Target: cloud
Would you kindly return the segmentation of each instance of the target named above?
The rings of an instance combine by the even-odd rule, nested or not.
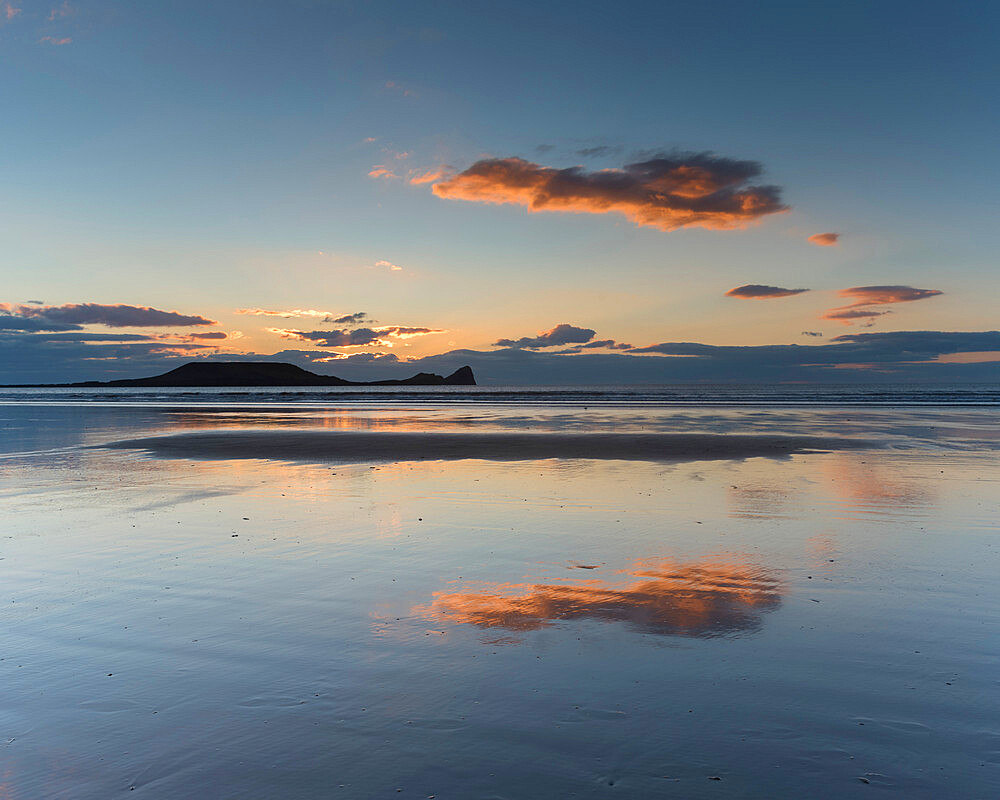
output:
[[[290,318],[311,317],[324,319],[326,321],[340,321],[329,319],[335,312],[321,310],[309,309],[273,310],[258,308],[244,308],[236,309],[235,313],[243,315],[271,316],[285,318]]]
[[[338,353],[323,357],[312,359],[314,363],[329,363],[334,362],[352,364],[393,363],[398,363],[402,361],[397,355],[392,353],[372,352],[350,354]]]
[[[446,173],[444,166],[436,169],[421,172],[411,175],[408,180],[412,185],[420,185],[437,181],[444,177]]]
[[[188,334],[187,338],[198,340],[222,340],[228,338],[228,334],[221,331],[213,331],[215,332],[194,333]]]
[[[35,328],[41,330],[66,330],[68,326],[98,324],[110,327],[151,327],[156,326],[181,327],[215,325],[216,321],[197,315],[184,315],[174,311],[165,311],[154,308],[119,304],[112,305],[89,303],[56,306],[14,305],[0,302],[0,315],[38,321],[46,327]]]
[[[383,178],[388,179],[394,179],[400,177],[383,165],[375,165],[368,173],[368,177],[375,179]]]
[[[72,37],[57,38],[50,36],[43,36],[39,41],[39,43],[48,43],[57,46],[69,45],[72,41]]]
[[[835,246],[839,243],[839,239],[841,234],[833,232],[829,232],[825,233],[819,233],[808,237],[807,241],[818,246]]]
[[[802,331],[801,334],[802,336],[813,337],[822,337],[824,333],[816,331]]]
[[[80,332],[61,332],[49,333],[33,333],[29,338],[35,342],[62,343],[78,343],[131,342],[154,342],[161,337],[141,334],[123,334]]]
[[[900,368],[915,363],[936,361],[940,356],[964,352],[982,352],[1000,349],[1000,332],[955,332],[912,331],[902,332],[846,334],[835,337],[827,344],[801,345],[721,346],[694,343],[663,343],[635,349],[631,352],[685,357],[680,361],[710,363],[727,367],[735,374],[746,373],[748,367],[757,371],[762,379],[773,372],[785,376],[783,380],[796,380],[798,367],[810,370],[862,366],[882,365]]]
[[[853,303],[826,311],[821,315],[822,319],[834,320],[849,325],[855,320],[864,319],[871,321],[890,312],[889,310],[874,311],[861,309],[876,306],[918,301],[943,294],[942,290],[930,289],[923,289],[902,285],[881,285],[853,287],[839,291],[841,297],[855,299]]]
[[[501,339],[495,342],[493,346],[514,348],[533,349],[589,342],[597,333],[591,329],[582,328],[563,323],[556,326],[551,330],[540,332],[536,337],[523,337],[517,340],[507,339]]]
[[[336,318],[326,317],[323,321],[337,324],[358,325],[370,321],[370,318],[366,312],[357,312],[355,313],[341,316]]]
[[[857,320],[871,320],[892,313],[888,310],[878,311],[848,308],[827,310],[820,318],[840,322],[848,325]]]
[[[16,16],[22,13],[22,8],[13,5],[9,2],[3,2],[2,9],[3,14],[7,20],[11,20]]]
[[[56,323],[41,319],[22,317],[3,313],[0,308],[0,331],[21,331],[28,332],[81,330],[83,326],[75,324]]]
[[[877,305],[916,301],[944,294],[941,290],[931,289],[921,289],[903,285],[885,285],[883,286],[871,286],[853,287],[839,291],[841,297],[853,297],[856,301],[852,306]]]
[[[576,213],[620,213],[639,226],[650,226],[666,231],[687,227],[718,229],[741,228],[764,217],[788,209],[781,203],[779,187],[750,185],[749,181],[761,175],[762,169],[758,162],[729,159],[706,153],[676,153],[661,155],[617,169],[587,171],[577,166],[561,169],[543,166],[517,157],[484,159],[476,162],[463,172],[434,183],[431,190],[439,197],[492,204],[512,204],[525,206],[529,211],[556,211]]]
[[[596,158],[606,156],[620,154],[624,148],[620,146],[598,145],[596,146],[582,148],[575,151],[576,154],[584,158]]]
[[[415,94],[411,89],[407,88],[395,81],[390,80],[385,82],[384,87],[387,89],[395,91],[400,93],[404,96],[412,96]]]
[[[445,330],[422,327],[382,326],[375,328],[366,327],[323,331],[304,331],[287,329],[269,328],[268,332],[276,334],[283,338],[317,343],[321,347],[393,346],[391,339],[404,339],[446,332]]]
[[[50,21],[52,21],[72,15],[75,12],[68,1],[61,4],[61,5],[51,10],[47,18]]]
[[[765,299],[786,297],[800,294],[809,291],[808,289],[789,289],[766,285],[748,284],[731,289],[726,292],[726,296],[733,297],[751,299]]]
[[[603,340],[591,341],[580,346],[581,349],[600,349],[623,350],[630,350],[634,347],[630,344],[615,342],[617,341],[609,339],[607,340]]]
[[[386,260],[377,260],[374,265],[377,268],[386,268],[390,271],[401,271],[404,269],[402,267]]]

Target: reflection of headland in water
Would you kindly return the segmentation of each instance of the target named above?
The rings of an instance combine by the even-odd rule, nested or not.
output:
[[[745,563],[711,561],[680,564],[667,560],[640,563],[616,574],[634,579],[619,585],[599,579],[582,579],[562,584],[495,584],[453,592],[436,592],[431,604],[413,609],[417,614],[443,622],[471,624],[484,629],[499,628],[517,632],[533,631],[564,621],[585,619],[624,623],[642,633],[696,637],[715,637],[755,631],[760,628],[762,615],[781,605],[780,583],[767,570]]]

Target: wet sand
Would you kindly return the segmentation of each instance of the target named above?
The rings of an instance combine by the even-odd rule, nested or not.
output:
[[[102,445],[109,449],[141,450],[157,456],[210,459],[274,459],[305,462],[378,462],[479,459],[491,461],[519,461],[557,458],[567,459],[632,460],[658,462],[788,456],[792,454],[875,447],[872,443],[850,438],[740,434],[539,433],[353,432],[310,430],[227,431],[186,433],[116,441]]]
[[[912,413],[694,412],[483,410],[328,411],[47,409],[8,408],[0,467],[2,622],[0,630],[0,797],[65,799],[213,797],[223,800],[312,800],[316,798],[701,798],[1000,797],[1000,635],[999,539],[1000,473],[994,414],[918,411]],[[641,438],[650,456],[639,460],[594,457],[594,438],[611,429]],[[313,443],[317,452],[261,449],[260,442]],[[426,441],[455,436],[428,461]],[[362,448],[383,441],[380,461]]]

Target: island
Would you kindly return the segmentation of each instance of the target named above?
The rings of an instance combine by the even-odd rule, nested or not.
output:
[[[422,372],[405,379],[357,382],[336,377],[316,374],[293,364],[280,362],[248,361],[244,362],[191,362],[159,375],[144,378],[78,382],[74,383],[34,385],[40,387],[137,387],[214,387],[305,386],[328,387],[355,386],[473,386],[477,384],[470,366],[464,366],[447,376]]]

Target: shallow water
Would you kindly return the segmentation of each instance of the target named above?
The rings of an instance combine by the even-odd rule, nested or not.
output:
[[[998,517],[1000,490],[995,408],[569,408],[544,404],[459,408],[416,402],[381,406],[240,409],[24,404],[0,408],[5,433],[0,468],[2,627],[0,631],[0,798],[267,798],[838,797],[867,796],[992,798],[1000,794],[1000,610]],[[730,432],[867,438],[880,449],[679,463],[581,459],[337,463],[169,458],[87,447],[124,438],[199,431],[276,429],[394,431]]]

